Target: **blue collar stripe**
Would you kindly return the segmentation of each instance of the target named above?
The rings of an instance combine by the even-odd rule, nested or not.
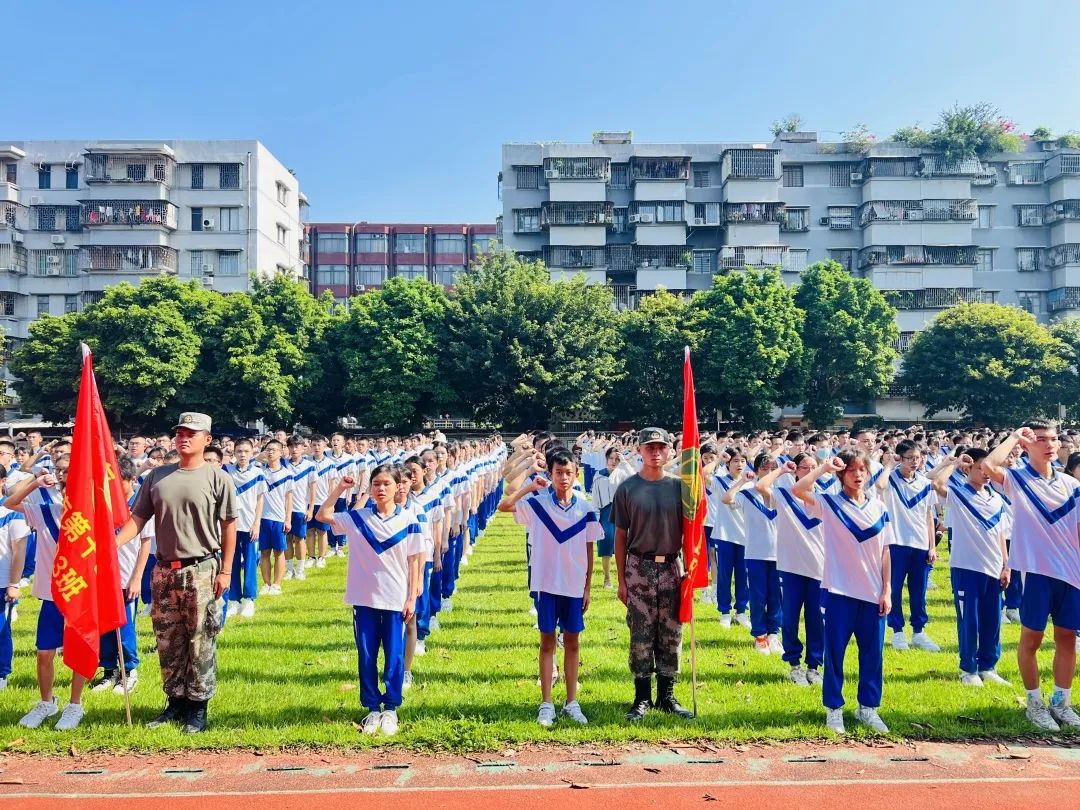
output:
[[[11,512],[1,518],[0,519],[0,528],[4,527],[15,519],[19,517],[19,513],[15,512]]]
[[[834,496],[829,494],[823,494],[822,498],[841,523],[850,533],[857,542],[861,543],[874,537],[884,530],[885,526],[888,522],[888,514],[884,510],[876,523],[864,529],[859,527],[844,510]]]
[[[963,507],[970,513],[984,530],[989,531],[993,529],[1001,520],[1005,512],[1004,507],[999,508],[996,514],[988,518],[981,513],[974,504],[969,501],[967,496],[963,490],[954,482],[950,482],[950,490]]]
[[[292,476],[286,476],[276,481],[268,483],[268,489],[272,491],[280,486],[293,480]]]
[[[563,544],[584,530],[588,522],[596,522],[596,516],[594,512],[590,511],[581,519],[566,529],[561,529],[557,526],[548,513],[540,503],[540,498],[529,498],[526,502],[533,510],[541,522],[558,544]]]
[[[1067,515],[1076,507],[1078,500],[1077,490],[1062,505],[1053,510],[1045,505],[1031,488],[1029,483],[1025,479],[1024,472],[1013,469],[1008,471],[1013,474],[1013,478],[1021,490],[1047,523],[1052,525]],[[1033,470],[1027,474],[1037,475]]]
[[[889,478],[889,484],[896,494],[902,504],[908,509],[912,509],[928,496],[933,487],[929,484],[921,491],[913,497],[909,499],[905,494],[896,480],[900,475],[895,470]]]
[[[294,480],[301,480],[312,474],[315,470],[311,467],[308,467],[303,470],[299,472],[294,475]]]
[[[760,498],[756,494],[745,489],[738,492],[745,497],[756,507],[767,520],[774,520],[777,514],[776,510],[768,508]]]
[[[360,533],[378,556],[397,545],[410,534],[417,533],[418,527],[414,524],[410,523],[393,535],[382,541],[378,540],[358,510],[351,510],[347,513]]]
[[[778,490],[782,497],[789,507],[791,511],[807,531],[814,529],[822,523],[821,518],[812,518],[808,516],[796,498],[787,489],[779,488]]]
[[[55,502],[51,493],[50,489],[45,487],[39,487],[38,490],[42,499],[43,503],[52,505]]]
[[[59,542],[59,529],[52,511],[51,505],[42,505],[40,508],[43,522],[55,542]]]

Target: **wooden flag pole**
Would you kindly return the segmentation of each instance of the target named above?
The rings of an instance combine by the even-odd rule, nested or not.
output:
[[[698,713],[697,698],[697,679],[696,658],[695,611],[691,608],[690,630],[691,652],[692,695],[692,703],[694,715],[696,719]],[[695,593],[691,590],[691,594]]]
[[[115,628],[119,666],[123,691],[127,725],[131,728],[132,724],[130,697],[121,633],[121,628]],[[125,613],[127,608],[125,604]]]

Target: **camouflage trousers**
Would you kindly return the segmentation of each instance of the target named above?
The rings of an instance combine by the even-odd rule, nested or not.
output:
[[[627,588],[627,622],[630,632],[629,667],[635,678],[649,678],[653,672],[661,676],[675,677],[678,673],[682,639],[682,626],[679,620],[679,614],[682,572],[679,560],[656,563],[653,558],[627,554],[625,566],[625,576]]]
[[[216,686],[216,637],[222,627],[222,611],[214,597],[214,583],[220,564],[215,557],[201,563],[174,570],[156,565],[152,575],[152,620],[157,642],[163,689],[168,697],[205,701],[213,696]]]

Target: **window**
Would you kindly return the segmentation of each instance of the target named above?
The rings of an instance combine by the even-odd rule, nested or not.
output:
[[[13,292],[4,292],[0,294],[0,316],[6,316],[11,317],[15,315],[15,308],[16,294]]]
[[[70,277],[76,277],[78,274],[78,262],[79,254],[77,250],[68,250],[63,252],[63,275]]]
[[[38,189],[47,189],[51,188],[51,165],[41,165],[38,170]]]
[[[203,251],[190,251],[190,258],[189,271],[191,275],[199,276],[203,274]]]
[[[514,209],[514,233],[522,233],[539,232],[541,228],[540,223],[540,209],[536,208],[528,209]]]
[[[703,274],[712,274],[714,270],[714,251],[701,251],[695,250],[693,253],[693,272]]]
[[[845,271],[851,272],[854,266],[854,249],[844,248],[842,249],[831,249],[828,251],[829,255],[829,259],[838,263],[842,266]]]
[[[1034,184],[1042,183],[1044,179],[1044,163],[1040,161],[1038,162],[1026,162],[1012,163],[1008,164],[1007,170],[1008,182],[1013,185]]]
[[[36,295],[36,312],[37,316],[47,315],[50,314],[50,295]]]
[[[437,265],[435,269],[436,271],[436,282],[445,286],[451,286],[457,283],[459,277],[465,273],[465,265]]]
[[[693,187],[698,188],[705,188],[710,186],[710,173],[708,169],[695,169],[693,173]]]
[[[1016,248],[1017,264],[1017,270],[1025,272],[1034,272],[1039,270],[1042,265],[1042,248],[1034,247]]]
[[[839,163],[835,164],[830,164],[830,186],[835,187],[851,187],[851,173],[858,171],[858,164],[854,163]]]
[[[808,230],[808,216],[809,210],[805,208],[788,208],[784,210],[781,230],[789,232],[799,232]]]
[[[610,186],[613,188],[627,188],[629,184],[629,164],[610,164],[611,173]]]
[[[787,252],[782,265],[783,272],[790,272],[801,273],[807,268],[809,251],[805,249],[791,249]]]
[[[978,208],[977,221],[975,225],[976,228],[987,229],[992,227],[993,206],[986,206],[980,205]]]
[[[17,185],[17,163],[8,163],[5,167],[5,181],[10,184]]]
[[[220,231],[233,232],[240,231],[240,207],[223,207],[219,209],[219,217],[218,228]]]
[[[399,278],[410,279],[427,279],[427,269],[425,265],[398,265],[395,270],[395,276]]]
[[[515,166],[515,186],[519,189],[536,189],[540,188],[541,166]]]
[[[146,164],[142,163],[130,163],[126,165],[126,179],[133,181],[145,181],[147,175]]]
[[[287,186],[280,182],[276,182],[276,190],[277,200],[279,204],[286,205],[288,204],[289,196],[289,190]]]
[[[343,233],[335,233],[331,234],[318,234],[316,244],[318,253],[345,253],[349,250],[347,243],[348,239],[347,235]]]
[[[628,208],[613,208],[613,229],[615,233],[624,233],[627,229],[627,224]]]
[[[317,265],[316,270],[316,283],[322,285],[346,285],[348,281],[347,265]]]
[[[1023,227],[1042,226],[1044,222],[1043,205],[1033,204],[1031,205],[1019,205],[1015,206],[1017,214],[1017,225]]]
[[[95,305],[101,301],[104,296],[104,291],[88,291],[83,293],[83,304],[84,308]]]
[[[219,251],[217,255],[218,265],[217,270],[218,275],[228,275],[235,276],[240,274],[240,251]]]
[[[276,228],[277,236],[277,242],[283,245],[287,244],[288,236],[288,228],[278,223]]]
[[[387,277],[387,265],[371,264],[366,265],[356,265],[354,269],[354,282],[356,286],[377,286],[383,284]]]
[[[193,207],[191,210],[191,231],[203,231],[203,207]]]
[[[465,236],[460,234],[436,234],[434,238],[434,246],[436,254],[463,254],[466,252],[465,241]]]
[[[230,188],[240,188],[240,164],[236,163],[228,163],[226,164],[220,164],[220,174],[219,187],[223,189]]]
[[[983,271],[994,271],[994,249],[979,249],[977,252],[976,270]]]
[[[783,187],[803,187],[804,183],[803,166],[783,166]]]
[[[828,206],[828,223],[830,230],[852,230],[853,226],[854,211],[854,207],[848,206]]]
[[[422,234],[396,234],[394,249],[395,253],[404,254],[425,254],[425,236]]]
[[[473,254],[476,255],[486,253],[492,250],[495,239],[493,235],[478,234],[474,234],[472,238]]]
[[[64,313],[67,314],[78,312],[78,296],[69,294],[64,296]]]
[[[388,238],[386,234],[373,233],[369,234],[360,233],[355,235],[355,250],[359,253],[386,253],[388,250]]]
[[[192,164],[190,169],[191,175],[191,189],[200,189],[204,188],[204,164]]]
[[[65,189],[78,189],[78,167],[70,167],[66,169],[65,180]]]
[[[56,230],[56,220],[57,208],[54,206],[36,206],[36,222],[35,227],[37,230],[48,231]]]
[[[655,206],[655,220],[657,223],[668,222],[679,222],[684,221],[684,206],[682,202],[658,202]]]

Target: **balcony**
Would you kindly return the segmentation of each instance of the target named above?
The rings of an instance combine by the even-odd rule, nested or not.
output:
[[[542,254],[544,263],[549,267],[562,268],[585,268],[602,267],[606,265],[606,250],[601,247],[544,246]]]
[[[726,246],[721,248],[720,255],[720,267],[726,269],[741,269],[745,267],[768,268],[785,266],[787,262],[788,247],[780,245],[768,246]]]
[[[946,265],[950,266],[977,265],[978,247],[973,245],[960,246],[890,245],[888,246],[868,246],[859,251],[858,266],[862,270],[869,267],[906,265],[925,266]]]
[[[634,245],[632,251],[632,268],[684,268],[690,266],[691,262],[690,251],[683,245]]]
[[[858,170],[855,174],[861,174],[863,180],[887,178],[895,178],[899,179],[920,177],[922,165],[920,158],[910,157],[902,157],[900,158],[868,158],[861,163]]]
[[[1021,272],[1036,272],[1042,269],[1046,266],[1046,261],[1044,255],[1046,249],[1035,247],[1017,248],[1016,253],[1017,270]]]
[[[26,274],[28,265],[28,252],[23,246],[16,244],[0,244],[0,271],[22,275]]]
[[[118,149],[89,149],[86,154],[84,179],[88,185],[101,184],[156,184],[169,188],[173,187],[175,178],[176,164],[170,148],[162,147],[158,150]]]
[[[1050,312],[1057,312],[1065,310],[1080,309],[1080,287],[1063,287],[1048,291],[1047,296],[1047,307]]]
[[[890,200],[866,202],[859,207],[859,225],[863,227],[875,222],[971,222],[977,220],[978,206],[974,199],[930,199],[926,200]]]
[[[0,202],[0,229],[26,230],[29,219],[27,208],[24,206],[14,202]]]
[[[178,268],[178,255],[176,249],[160,246],[88,246],[81,249],[80,266],[83,271],[90,272],[147,273],[152,272],[176,273]]]
[[[780,150],[771,149],[728,149],[723,152],[721,158],[721,180],[724,184],[730,180],[778,180],[781,175]]]
[[[583,203],[561,202],[543,202],[541,210],[541,227],[562,226],[614,226],[614,210],[612,202],[591,202]]]
[[[1055,179],[1062,176],[1080,176],[1080,154],[1068,154],[1060,153],[1055,155],[1046,161],[1044,169],[1044,178],[1048,181]]]
[[[610,157],[550,157],[543,160],[544,176],[548,181],[557,180],[579,180],[608,182],[611,176]]]
[[[1009,163],[1006,168],[1007,184],[1012,185],[1034,185],[1043,183],[1045,178],[1045,164],[1041,161],[1022,161]]]
[[[993,303],[993,294],[972,288],[927,288],[912,290],[883,290],[882,292],[888,302],[898,310],[925,310],[946,309],[961,303]]]
[[[32,205],[31,210],[30,222],[33,230],[45,232],[66,232],[73,233],[82,231],[80,211],[80,206],[75,206]]]
[[[1043,207],[1042,216],[1042,223],[1049,225],[1065,221],[1080,221],[1080,200],[1072,199],[1068,200],[1063,200],[1051,203]]]
[[[177,227],[177,209],[175,205],[164,201],[142,200],[94,200],[83,201],[81,211],[81,225],[88,227],[110,226],[133,227],[159,227],[174,231]]]
[[[1076,243],[1066,243],[1052,246],[1046,250],[1046,265],[1050,268],[1056,268],[1080,263],[1080,244]]]
[[[977,178],[986,175],[986,168],[982,162],[976,158],[949,161],[942,155],[923,155],[920,159],[920,174],[924,177],[960,177]]]
[[[688,180],[691,161],[689,157],[649,157],[631,156],[630,163],[631,182],[656,180],[667,181],[684,181]]]
[[[784,222],[784,203],[724,203],[723,208],[723,223],[728,224],[779,223]]]

